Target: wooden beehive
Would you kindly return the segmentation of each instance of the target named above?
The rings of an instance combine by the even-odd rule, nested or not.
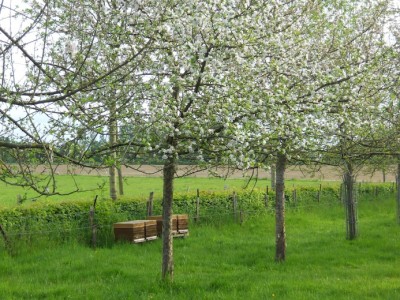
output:
[[[114,234],[116,240],[126,240],[134,243],[138,243],[150,240],[157,239],[157,222],[153,220],[136,220],[134,221],[119,222],[114,224]]]
[[[161,215],[157,215],[155,216],[148,216],[148,219],[156,221],[157,225],[156,224],[157,231],[157,235],[160,236],[162,235],[163,222],[162,217]],[[172,221],[172,232],[174,235],[177,231],[177,221],[173,216]]]
[[[186,214],[176,214],[172,216],[172,234],[176,236],[181,236],[188,235],[189,231],[188,230],[188,215]],[[149,216],[148,219],[151,220],[155,220],[157,223],[157,235],[160,236],[162,235],[162,225],[163,221],[161,215],[158,215],[154,216]]]
[[[180,234],[187,234],[189,233],[188,228],[188,215],[186,214],[179,214],[181,215],[176,215],[177,223],[177,233]]]

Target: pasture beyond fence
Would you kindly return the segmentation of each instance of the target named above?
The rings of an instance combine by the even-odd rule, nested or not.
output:
[[[86,201],[67,201],[55,203],[36,203],[30,206],[19,206],[12,208],[0,210],[0,231],[2,236],[0,244],[9,249],[14,242],[19,241],[31,242],[42,237],[63,241],[72,239],[96,246],[113,244],[112,224],[118,222],[145,218],[150,215],[162,214],[162,196],[151,193],[147,201],[133,199],[129,200],[112,201],[103,199]],[[240,223],[248,216],[274,212],[274,192],[269,188],[263,191],[243,192],[204,192],[197,190],[197,192],[177,195],[174,200],[174,214],[188,214],[191,222],[223,222],[229,219]],[[337,187],[302,187],[285,190],[287,209],[302,209],[322,205],[341,205],[342,188],[338,185]],[[397,191],[394,183],[377,184],[364,184],[357,184],[357,191],[359,202],[365,198],[378,200]]]

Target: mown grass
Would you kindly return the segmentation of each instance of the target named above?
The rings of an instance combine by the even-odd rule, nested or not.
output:
[[[29,189],[25,189],[0,182],[0,209],[4,207],[16,206],[18,194],[26,198],[25,204],[33,201],[55,201],[72,199],[77,200],[93,200],[96,195],[105,199],[109,198],[108,177],[86,176],[81,175],[72,177],[64,175],[56,175],[57,191],[61,193],[67,193],[76,190],[78,187],[81,192],[70,195],[62,196],[41,197],[37,199],[38,194]],[[201,191],[237,191],[245,188],[249,189],[256,188],[264,191],[267,185],[271,185],[270,181],[265,179],[253,180],[249,182],[249,178],[237,179],[233,179],[189,177],[175,179],[175,193],[195,193],[198,188]],[[121,198],[148,198],[150,192],[154,192],[154,196],[158,198],[162,198],[162,178],[158,177],[126,177],[124,181],[124,189],[125,195]],[[286,184],[288,187],[305,186],[328,186],[337,185],[337,182],[313,180],[287,180]]]
[[[199,224],[190,224],[190,237],[175,240],[175,281],[166,285],[160,281],[161,257],[161,240],[139,245],[110,242],[107,246],[93,250],[86,246],[72,241],[57,243],[39,237],[28,247],[20,246],[14,256],[7,255],[0,241],[0,299],[7,299],[400,299],[400,258],[399,254],[400,243],[399,226],[395,221],[395,205],[393,199],[375,199],[359,201],[359,238],[353,242],[345,239],[344,207],[336,203],[289,208],[287,212],[287,261],[283,263],[274,263],[274,215],[265,213],[258,216],[246,216],[242,225],[233,223],[230,219],[206,220]]]

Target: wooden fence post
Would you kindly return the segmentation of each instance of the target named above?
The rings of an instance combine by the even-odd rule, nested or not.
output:
[[[339,197],[339,201],[344,204],[345,202],[344,193],[343,184],[344,186],[343,181],[340,186]]]
[[[292,197],[294,205],[298,204],[297,203],[297,192],[295,188],[292,192]]]
[[[199,216],[200,204],[200,200],[199,189],[197,189],[196,205],[196,213],[195,220],[196,222],[199,221]]]
[[[319,203],[321,199],[322,185],[321,183],[319,186],[319,189],[317,195],[317,199],[318,203]]]
[[[147,216],[152,216],[153,214],[153,204],[154,192],[150,192],[149,198],[147,202]]]
[[[95,209],[97,201],[98,196],[97,194],[94,200],[93,206],[90,207],[89,218],[91,230],[92,238],[91,240],[92,246],[95,250],[96,249],[97,239],[97,226],[95,222]]]
[[[233,192],[233,196],[232,198],[233,204],[233,208],[234,220],[237,221],[237,197],[236,192]]]
[[[265,207],[268,208],[269,196],[269,188],[267,184],[266,188],[265,199]]]
[[[5,247],[7,251],[11,256],[12,252],[11,244],[8,238],[6,233],[1,224],[0,225],[0,232],[3,238],[5,245]]]
[[[398,168],[396,176],[396,192],[397,216],[397,221],[399,225],[400,223],[400,164],[398,164]]]

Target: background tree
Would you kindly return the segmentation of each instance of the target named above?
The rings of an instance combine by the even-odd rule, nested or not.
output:
[[[157,21],[139,13],[140,7],[116,7],[106,1],[89,1],[71,4],[63,1],[49,3],[33,0],[28,9],[9,19],[19,18],[21,24],[27,24],[26,29],[18,32],[15,38],[3,28],[2,32],[9,46],[3,60],[11,64],[15,62],[15,58],[18,54],[26,65],[17,84],[12,74],[4,76],[4,81],[8,81],[10,85],[3,85],[3,117],[6,121],[2,127],[12,136],[17,132],[26,139],[20,142],[42,148],[48,152],[48,157],[59,156],[57,163],[69,163],[89,167],[97,167],[96,161],[91,159],[94,155],[115,153],[117,145],[108,146],[101,151],[97,149],[93,154],[91,145],[80,142],[88,135],[93,137],[90,143],[94,144],[107,134],[104,119],[110,120],[109,111],[105,110],[114,99],[103,98],[106,90],[123,91],[128,98],[132,95],[124,91],[138,79],[133,76],[128,83],[122,79],[131,74],[151,43],[150,34],[146,33],[148,22],[154,22],[156,28]],[[49,159],[36,162],[46,165],[51,175],[56,167],[55,162]],[[26,111],[25,115],[15,117],[12,113],[12,107],[19,107]],[[117,14],[127,22],[120,24],[110,17]],[[123,112],[125,100],[120,98],[117,108]],[[104,160],[100,164],[115,164],[114,159]],[[71,150],[61,152],[56,149],[64,149],[67,144]],[[115,47],[116,40],[122,47]]]
[[[253,125],[247,128],[253,132],[252,140],[249,144],[268,160],[271,155],[276,157],[277,180],[276,195],[276,261],[285,261],[285,250],[286,246],[284,216],[285,206],[284,183],[278,183],[278,179],[283,182],[285,168],[288,162],[301,158],[306,153],[313,153],[323,145],[333,144],[335,133],[330,130],[332,123],[349,116],[344,113],[332,114],[340,107],[362,106],[363,98],[350,98],[342,93],[342,89],[351,94],[357,92],[350,88],[355,86],[355,82],[360,83],[374,71],[373,67],[381,57],[383,26],[387,9],[387,3],[370,1],[366,2],[331,1],[322,3],[313,1],[298,1],[281,4],[278,10],[283,13],[275,16],[268,23],[274,29],[271,37],[260,39],[253,64],[257,66],[255,88],[261,103]]]
[[[177,160],[194,157],[204,165],[212,165],[220,163],[222,156],[227,156],[230,151],[238,146],[233,138],[236,134],[243,115],[247,115],[249,107],[247,103],[244,80],[248,80],[249,73],[241,69],[241,60],[245,52],[248,25],[251,21],[256,8],[239,1],[232,1],[223,5],[212,1],[201,1],[195,4],[176,2],[172,7],[164,3],[160,6],[167,8],[162,12],[166,21],[159,30],[154,46],[155,50],[144,65],[143,73],[149,74],[142,92],[146,100],[140,119],[129,118],[128,122],[136,124],[134,137],[141,140],[145,145],[144,152],[154,153],[163,159],[163,178],[164,182],[163,197],[163,257],[162,278],[172,278],[173,274],[172,218],[173,208],[173,184],[176,173]]]
[[[352,12],[350,20],[355,28],[360,27],[360,19],[362,15],[362,30],[357,39],[357,43],[348,45],[342,49],[341,54],[337,59],[337,63],[344,66],[343,70],[350,79],[342,83],[339,90],[334,91],[336,98],[342,100],[332,107],[326,121],[326,133],[330,140],[326,140],[325,147],[334,153],[337,157],[323,156],[329,159],[329,164],[336,164],[342,167],[344,178],[344,184],[347,227],[347,239],[354,239],[357,235],[357,209],[355,185],[355,177],[368,160],[378,154],[380,136],[376,135],[378,129],[381,125],[379,121],[380,108],[387,100],[387,90],[389,82],[384,74],[385,70],[390,63],[392,50],[385,42],[385,26],[387,26],[387,18],[391,13],[389,2],[381,2],[371,7],[374,3],[367,3],[370,14],[363,12],[356,13]],[[353,34],[348,37],[352,38]]]

